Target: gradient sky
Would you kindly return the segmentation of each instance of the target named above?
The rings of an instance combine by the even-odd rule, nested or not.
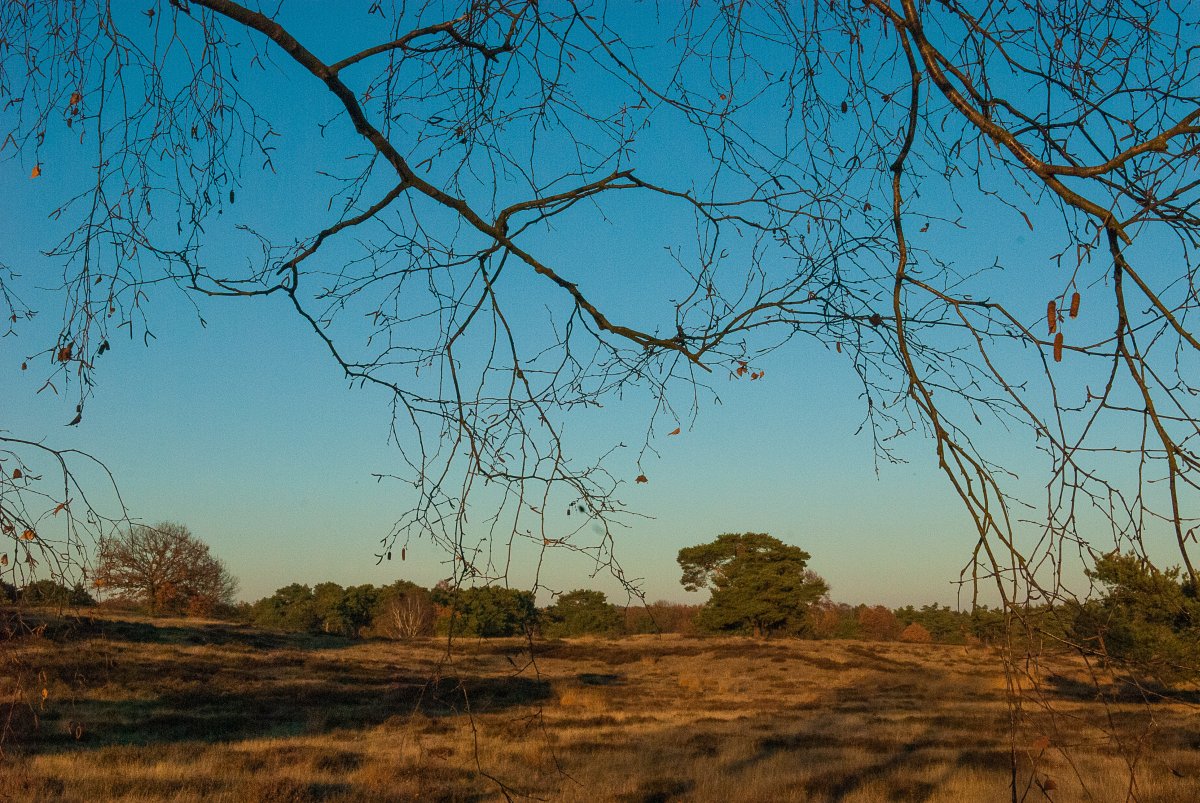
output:
[[[20,402],[6,412],[6,429],[98,455],[112,469],[131,514],[144,521],[179,520],[205,539],[241,580],[243,597],[254,600],[289,582],[386,583],[400,576],[430,585],[449,573],[444,553],[426,542],[409,548],[406,562],[376,563],[377,544],[398,514],[395,483],[377,482],[371,473],[394,471],[394,456],[385,443],[389,419],[386,396],[368,389],[349,389],[314,337],[281,314],[264,326],[263,301],[206,305],[207,330],[184,310],[157,331],[152,345],[115,348],[81,426],[64,427],[73,415],[73,401],[36,394],[40,381],[31,371],[17,375],[22,339],[0,340],[3,363],[18,379],[7,397]],[[911,439],[912,464],[876,468],[869,438],[854,436],[864,411],[854,403],[854,379],[844,361],[812,349],[799,361],[780,357],[760,383],[729,383],[718,404],[706,405],[694,429],[661,443],[662,459],[648,462],[651,483],[627,486],[625,496],[633,510],[651,517],[618,534],[619,556],[631,576],[642,577],[650,598],[701,599],[678,586],[677,550],[731,531],[767,531],[812,553],[812,567],[831,582],[836,599],[900,604],[954,598],[953,581],[973,541],[969,520],[961,513],[920,438]],[[553,553],[544,581],[557,588],[596,587],[617,595],[618,584],[603,575],[589,580],[589,564],[565,553]]]
[[[74,414],[74,398],[38,392],[46,371],[18,372],[19,363],[54,339],[61,302],[54,292],[61,268],[40,254],[63,229],[47,215],[86,174],[88,156],[64,139],[52,140],[41,156],[43,176],[31,181],[28,157],[0,161],[0,185],[6,189],[0,226],[0,260],[24,276],[25,298],[41,315],[0,342],[0,370],[5,378],[0,423],[11,433],[89,452],[104,461],[116,476],[131,516],[142,521],[178,520],[207,542],[241,580],[241,597],[254,600],[289,582],[387,583],[399,577],[429,585],[450,574],[446,554],[425,540],[410,545],[405,562],[376,563],[377,544],[404,509],[400,485],[372,475],[397,471],[394,450],[387,445],[389,399],[374,389],[350,388],[322,344],[275,299],[185,299],[177,292],[161,292],[149,307],[155,341],[116,343],[99,371],[100,385],[80,427],[64,427]],[[835,600],[892,605],[956,602],[956,581],[976,539],[971,523],[937,468],[932,443],[917,432],[896,447],[907,464],[877,463],[869,436],[859,433],[866,408],[847,358],[809,340],[799,340],[758,364],[767,377],[755,383],[714,377],[720,405],[704,397],[697,422],[677,437],[656,437],[661,456],[642,463],[650,483],[625,485],[622,498],[644,517],[618,533],[618,558],[651,598],[698,602],[705,597],[683,592],[675,559],[678,550],[727,532],[766,531],[812,553],[811,567],[830,582]],[[1027,276],[992,276],[983,289],[1026,293],[1032,321],[1054,285],[1053,239],[1039,240],[1012,209],[975,198],[965,210],[966,232],[935,224],[922,242],[964,270],[976,270],[1000,259],[1034,266],[1046,292]],[[647,260],[644,287],[600,286],[616,308],[641,309],[665,240],[685,238],[668,230],[673,223],[634,206],[612,216],[595,241],[563,222],[564,252],[585,256],[602,249],[609,260]],[[226,223],[236,224],[245,210],[271,210],[282,231],[313,232],[328,219],[320,213],[327,186],[306,165],[271,179],[251,174]],[[304,99],[312,81],[286,66],[281,77],[265,77],[263,113],[279,115],[281,165],[331,143],[318,137],[311,117],[289,110],[289,91]],[[551,551],[541,579],[550,588],[598,587],[623,602],[619,585],[577,556]],[[650,422],[643,405],[614,405],[625,419],[584,434],[594,445],[634,444],[617,463],[635,476],[636,444]],[[1028,450],[998,429],[989,444],[1030,470],[1022,481],[1038,485]],[[669,154],[670,132],[639,155],[644,161],[695,159],[695,153]],[[246,242],[216,233],[211,248],[239,255]],[[1029,206],[1035,231],[1053,227],[1054,215]],[[532,569],[521,564],[509,579],[516,587],[531,581]],[[315,21],[296,17],[299,33],[314,33]],[[311,210],[299,202],[308,194],[320,202]],[[580,275],[596,276],[593,266],[580,264]]]

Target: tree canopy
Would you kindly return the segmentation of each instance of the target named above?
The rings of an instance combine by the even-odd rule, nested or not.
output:
[[[1196,586],[1190,578],[1181,578],[1182,571],[1177,567],[1160,570],[1141,556],[1114,552],[1099,557],[1088,575],[1104,590],[1100,598],[1081,605],[1074,623],[1075,636],[1102,658],[1137,674],[1168,683],[1200,677],[1200,604]]]
[[[481,586],[456,588],[443,582],[432,590],[433,601],[444,609],[444,614],[438,618],[438,626],[441,632],[454,636],[475,637],[499,637],[525,635],[537,621],[537,611],[533,594],[527,591],[496,586]]]
[[[321,633],[348,637],[377,636],[399,639],[430,635],[433,629],[433,607],[429,591],[407,580],[398,580],[386,586],[366,584],[344,587],[337,583],[327,581],[311,586],[299,583],[292,583],[245,607],[242,615],[260,626],[287,631]]]
[[[106,539],[100,543],[94,578],[95,587],[129,598],[155,612],[207,614],[219,607],[232,604],[238,583],[221,560],[212,555],[209,546],[192,534],[185,525],[164,521],[154,526],[133,525],[120,535]]]
[[[560,594],[553,604],[543,610],[540,620],[542,634],[547,637],[556,637],[586,635],[614,635],[620,632],[624,624],[623,616],[607,599],[603,592],[593,590],[579,589]]]
[[[323,622],[317,611],[312,588],[306,584],[292,583],[275,591],[272,595],[259,600],[251,606],[250,615],[257,624],[271,628],[294,631],[316,631],[322,629]]]
[[[759,636],[784,630],[799,631],[805,627],[805,617],[809,606],[828,594],[828,584],[806,567],[810,556],[807,552],[764,533],[721,534],[711,543],[680,549],[678,562],[684,572],[681,581],[686,590],[712,589],[712,596],[699,615],[699,624],[714,630],[750,631]]]

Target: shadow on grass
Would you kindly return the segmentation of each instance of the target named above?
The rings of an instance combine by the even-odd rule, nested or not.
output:
[[[140,644],[237,646],[268,650],[284,649],[317,650],[340,649],[362,643],[348,638],[324,634],[273,632],[238,623],[204,622],[181,624],[93,617],[85,614],[73,615],[57,615],[50,611],[30,610],[21,612],[22,628],[16,635],[35,632],[43,638],[62,644],[88,639],[99,639]]]
[[[1087,702],[1096,701],[1116,703],[1183,703],[1193,705],[1200,703],[1200,689],[1179,689],[1127,676],[1117,678],[1115,682],[1098,684],[1094,682],[1054,674],[1047,677],[1046,686],[1051,693],[1062,699]]]
[[[362,643],[339,637],[265,632],[237,624],[156,622],[46,616],[38,638],[29,642],[54,647],[41,655],[40,676],[73,690],[54,697],[36,713],[36,721],[21,740],[23,749],[37,754],[126,745],[161,745],[317,734],[347,728],[360,729],[411,720],[415,714],[426,724],[471,712],[481,714],[535,705],[552,697],[550,683],[518,674],[503,676],[441,676],[432,663],[401,668],[382,662],[358,663],[335,652]],[[200,645],[213,650],[187,650]]]
[[[686,795],[694,789],[695,785],[694,781],[679,779],[652,779],[641,783],[636,791],[618,796],[616,800],[620,803],[665,803]]]
[[[807,798],[836,802],[861,793],[862,788],[876,782],[884,782],[888,800],[923,801],[931,799],[950,774],[950,768],[930,775],[928,767],[921,767],[923,755],[943,744],[943,737],[927,730],[898,744],[890,740],[846,733],[845,724],[836,717],[810,723],[811,730],[795,734],[771,736],[760,740],[757,750],[751,757],[735,764],[733,769],[744,770],[781,754],[820,755],[820,751],[842,748],[879,757],[855,767],[841,765],[813,775],[802,786]]]
[[[363,729],[391,722],[403,723],[416,714],[424,721],[460,716],[469,712],[481,714],[540,703],[552,696],[548,682],[519,677],[453,678],[436,679],[414,674],[384,679],[323,677],[281,680],[244,693],[232,689],[206,687],[147,699],[114,701],[80,698],[71,708],[70,719],[51,710],[42,715],[38,731],[24,745],[33,752],[44,753],[122,745],[156,745],[192,741],[211,742],[318,734],[343,729]],[[77,739],[71,726],[84,722],[83,739]]]
[[[619,666],[638,662],[648,654],[648,649],[637,644],[618,640],[599,640],[575,641],[559,639],[549,639],[535,643],[534,652],[539,659],[603,663],[610,666]],[[704,653],[710,646],[703,642],[677,644],[668,642],[664,644],[655,644],[651,651],[656,658],[682,656],[697,656]],[[528,653],[528,643],[511,640],[497,640],[491,644],[486,643],[469,646],[465,652],[477,654],[511,654],[519,652]]]
[[[731,774],[753,774],[761,767],[782,757],[808,767],[812,774],[802,783],[803,798],[838,803],[849,798],[861,799],[866,794],[880,795],[883,800],[930,801],[954,773],[965,769],[997,770],[1009,767],[1009,753],[996,748],[989,739],[978,739],[978,732],[994,732],[993,716],[968,709],[948,723],[927,698],[913,697],[924,691],[904,686],[900,701],[873,683],[832,689],[813,712],[802,719],[795,730],[775,730],[777,720],[765,723],[775,731],[757,739],[752,753],[726,766]],[[872,721],[884,722],[863,712],[878,709],[881,696],[892,716],[903,712],[880,730],[872,726]],[[973,742],[978,741],[978,747],[965,752],[966,760],[948,761],[945,755]],[[716,753],[710,744],[696,743],[697,753]],[[928,714],[904,713],[925,708]]]

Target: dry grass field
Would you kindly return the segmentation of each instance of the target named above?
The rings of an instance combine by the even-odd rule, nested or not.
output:
[[[0,642],[0,718],[11,730],[0,766],[0,796],[22,801],[336,801],[541,799],[579,801],[785,801],[997,801],[1010,799],[1010,759],[1016,747],[1019,790],[1028,800],[1126,800],[1134,778],[1136,800],[1200,801],[1200,719],[1194,706],[1178,699],[1142,703],[1114,687],[1098,702],[1095,688],[1067,670],[1044,677],[1041,699],[1026,702],[1024,725],[1011,743],[1005,677],[999,656],[984,648],[869,643],[653,637],[540,643],[533,656],[517,641],[461,642],[448,658],[444,641],[403,644],[278,635],[214,622],[52,620],[43,634]],[[11,706],[14,693],[23,694],[33,708]]]

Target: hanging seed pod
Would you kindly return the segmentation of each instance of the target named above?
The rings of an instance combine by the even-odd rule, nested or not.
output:
[[[1078,317],[1081,298],[1079,292],[1074,292],[1072,296],[1069,312],[1069,317],[1073,319]]]
[[[1049,334],[1053,335],[1057,330],[1057,309],[1055,300],[1051,300],[1048,304],[1047,313],[1047,322]]]
[[[1060,331],[1056,336],[1054,342],[1053,350],[1054,362],[1061,362],[1063,353],[1063,335]]]

